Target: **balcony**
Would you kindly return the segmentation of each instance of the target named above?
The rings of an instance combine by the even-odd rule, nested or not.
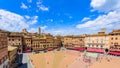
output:
[[[105,43],[87,43],[87,45],[105,45]]]

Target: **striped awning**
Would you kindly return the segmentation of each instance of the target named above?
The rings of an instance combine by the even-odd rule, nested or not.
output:
[[[102,48],[87,48],[87,51],[90,52],[102,53],[104,53],[104,49]]]
[[[120,51],[109,51],[108,54],[113,55],[115,55],[120,56]]]

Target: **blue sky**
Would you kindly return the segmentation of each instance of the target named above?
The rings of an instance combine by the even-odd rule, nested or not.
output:
[[[119,6],[120,2],[119,0],[10,0],[12,1],[4,0],[0,0],[0,29],[2,29],[12,31],[19,32],[24,28],[25,28],[30,32],[37,32],[37,28],[40,27],[41,27],[42,31],[46,33],[50,33],[56,35],[58,34],[63,35],[70,35],[75,34],[73,35],[78,35],[86,33],[88,34],[97,33],[102,28],[106,28],[108,33],[110,31],[113,29],[120,29],[120,4]]]

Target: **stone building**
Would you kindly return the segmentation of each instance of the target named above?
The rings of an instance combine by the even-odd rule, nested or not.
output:
[[[84,47],[85,43],[84,42],[84,38],[86,37],[82,36],[74,36],[72,40],[72,45],[73,43],[74,47]]]
[[[67,48],[68,47],[73,47],[72,42],[73,36],[64,36],[63,41],[63,46]]]
[[[98,32],[98,34],[87,35],[85,38],[85,46],[87,47],[87,51],[90,52],[104,53],[106,48],[107,50],[110,46],[109,45],[109,35],[105,33],[105,30],[100,30],[102,31]]]
[[[69,47],[67,48],[72,47],[84,47],[84,38],[86,37],[82,36],[65,36],[64,39],[63,44],[66,48]]]
[[[23,48],[24,46],[23,50],[30,49],[31,49],[32,45],[32,37],[30,36],[24,36],[23,39]]]
[[[102,32],[98,32],[98,34],[87,35],[85,38],[85,45],[86,47],[97,48],[109,48],[109,35],[104,32],[106,31],[102,30],[100,31]]]
[[[8,59],[8,53],[7,44],[8,46],[7,37],[9,32],[1,30],[0,31],[0,68],[9,68]]]
[[[17,52],[18,48],[13,46],[10,46],[9,44],[8,49],[8,54],[9,64],[9,68],[14,68],[16,64],[15,63],[16,59],[20,59],[18,58],[17,57]]]
[[[113,30],[113,31],[109,33],[110,37],[109,41],[110,49],[110,50],[115,51],[120,51],[120,29],[118,30]]]
[[[63,37],[61,36],[55,36],[54,39],[54,47],[62,47],[63,46],[62,41]]]
[[[22,52],[23,46],[23,36],[19,33],[15,32],[11,32],[8,37],[8,45],[9,45],[13,46],[18,47],[18,51],[21,52]]]
[[[58,39],[53,37],[52,35],[48,34],[42,34],[41,37],[32,37],[32,49],[33,51],[37,51],[44,50],[48,48],[53,48],[53,49],[58,47],[61,46],[61,40]]]
[[[48,44],[46,43],[46,39],[37,38],[33,38],[32,41],[32,49],[33,51],[37,51],[44,50],[46,47],[47,49]]]

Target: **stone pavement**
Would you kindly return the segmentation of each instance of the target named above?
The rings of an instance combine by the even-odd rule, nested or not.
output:
[[[23,65],[19,67],[22,68],[33,68],[28,56],[29,55],[33,53],[23,53],[23,56],[22,61]]]

